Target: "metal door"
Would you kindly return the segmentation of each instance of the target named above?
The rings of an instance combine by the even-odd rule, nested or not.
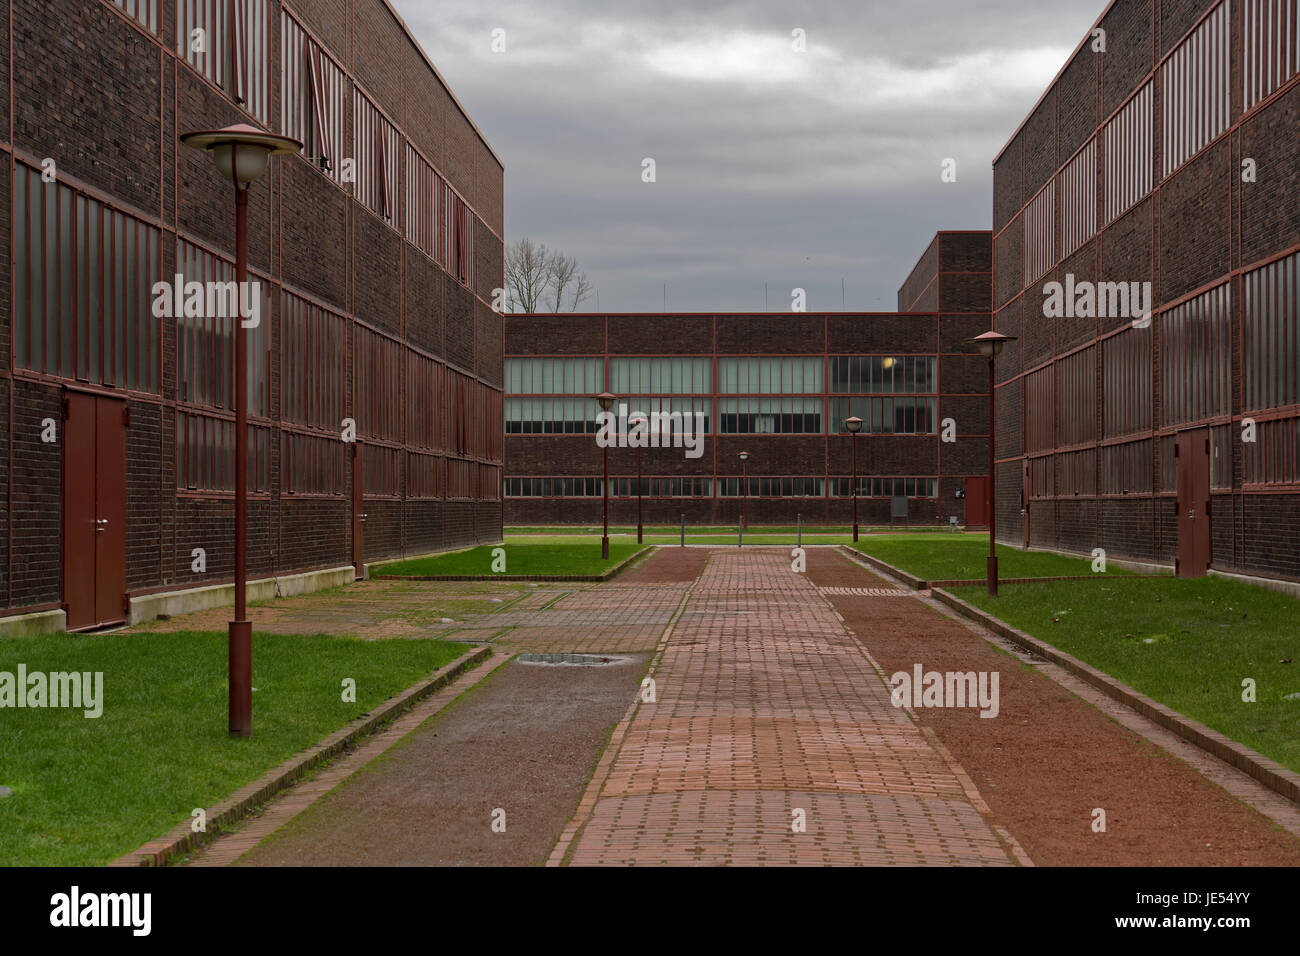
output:
[[[990,484],[987,477],[965,477],[965,524],[968,528],[988,526],[989,503],[989,492]]]
[[[1210,440],[1208,428],[1178,433],[1175,449],[1177,473],[1178,545],[1176,565],[1176,576],[1188,578],[1202,578],[1209,566],[1211,557]]]
[[[1027,458],[1023,464],[1021,502],[1022,529],[1023,535],[1022,548],[1028,549],[1031,541],[1030,516],[1030,506],[1032,491],[1030,462]]]
[[[126,577],[126,403],[116,398],[68,391],[65,398],[63,485],[63,589],[67,629],[76,630],[124,622],[127,616]]]

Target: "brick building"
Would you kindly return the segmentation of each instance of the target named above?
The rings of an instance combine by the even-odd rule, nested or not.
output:
[[[1300,318],[1296,292],[1300,260],[1300,9],[1293,0],[1117,0],[1107,8],[994,162],[994,326],[1019,338],[998,363],[998,529],[1010,543],[1174,563],[1187,576],[1207,568],[1300,578]]]
[[[4,374],[0,490],[7,544],[0,551],[5,617],[36,613],[40,627],[101,625],[157,611],[162,596],[232,580],[233,367],[230,322],[209,313],[158,319],[151,308],[155,282],[233,279],[233,191],[204,155],[177,145],[181,133],[244,122],[303,141],[303,155],[278,158],[250,191],[249,276],[261,284],[263,321],[250,332],[249,580],[316,571],[315,582],[346,579],[367,560],[500,538],[502,326],[489,304],[503,274],[503,166],[386,0],[15,0],[0,12],[5,150],[8,154],[0,359]],[[357,442],[344,442],[344,419],[355,421]]]
[[[913,523],[966,521],[965,504],[983,502],[987,461],[987,366],[966,341],[990,327],[991,239],[989,232],[945,232],[937,235],[899,292],[900,313],[506,315],[506,524],[592,524],[601,521],[603,452],[596,442],[597,395],[607,389],[626,401],[628,415],[679,414],[704,425],[698,458],[679,447],[642,448],[642,492],[646,523],[733,524],[742,508],[740,451],[747,451],[749,522],[846,522],[851,519],[851,440],[842,422],[853,415],[866,422],[857,440],[861,522],[889,522],[892,497],[906,496]],[[611,521],[636,520],[636,449],[610,448]],[[942,422],[953,419],[952,441],[943,441]]]

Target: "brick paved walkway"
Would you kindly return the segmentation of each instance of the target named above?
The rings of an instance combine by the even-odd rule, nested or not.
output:
[[[555,864],[816,864],[1010,865],[1015,858],[980,813],[982,802],[962,774],[889,699],[889,689],[827,601],[803,575],[792,572],[786,551],[716,551],[691,589],[653,670],[657,703],[641,703],[617,731],[575,816],[550,859]],[[799,810],[807,822],[804,832],[794,831]]]

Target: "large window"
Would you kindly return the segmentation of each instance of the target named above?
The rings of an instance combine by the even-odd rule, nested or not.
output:
[[[401,459],[402,453],[401,449],[392,446],[365,444],[359,449],[363,462],[363,478],[364,492],[365,496],[395,498],[400,496],[400,478],[402,467]]]
[[[1055,447],[1055,395],[1053,370],[1050,366],[1034,371],[1025,377],[1025,399],[1024,406],[1026,451],[1030,452],[1050,450]]]
[[[876,477],[858,476],[857,497],[875,497],[880,498],[901,496],[911,498],[936,498],[938,494],[938,478],[902,477]],[[835,478],[832,484],[832,493],[835,498],[852,498],[852,478]]]
[[[1229,287],[1226,283],[1164,313],[1159,318],[1162,400],[1162,424],[1167,425],[1180,424],[1228,414],[1230,410],[1230,378],[1231,360]]]
[[[602,358],[508,358],[505,363],[506,393],[513,395],[553,394],[593,396],[604,391],[604,364]]]
[[[1108,225],[1151,192],[1153,168],[1153,83],[1147,82],[1103,128],[1102,136],[1105,152],[1104,192],[1105,220]]]
[[[1243,402],[1247,410],[1260,410],[1300,403],[1300,253],[1296,253],[1246,274],[1243,279],[1244,308],[1243,335]]]
[[[832,423],[836,433],[847,434],[847,428],[844,423],[848,417],[857,417],[863,420],[862,433],[909,435],[935,434],[937,418],[937,399],[904,397],[890,398],[852,397],[848,398],[837,398],[832,401]]]
[[[443,449],[442,419],[439,413],[443,396],[443,366],[433,359],[407,348],[405,352],[406,367],[405,390],[406,444],[411,447],[439,450]]]
[[[446,182],[408,141],[405,145],[405,168],[407,179],[404,231],[407,240],[440,264],[446,267],[439,235],[441,216],[440,204],[444,198],[446,190]]]
[[[1149,438],[1137,441],[1105,446],[1102,450],[1103,493],[1110,495],[1144,494],[1151,492],[1152,478],[1152,460],[1153,442]],[[1172,449],[1169,455],[1172,461]]]
[[[718,392],[734,394],[814,394],[823,392],[823,359],[819,357],[786,357],[756,358],[717,358]]]
[[[1026,286],[1032,285],[1056,263],[1056,248],[1055,239],[1057,232],[1055,219],[1057,183],[1054,177],[1029,203],[1024,212],[1024,278]]]
[[[1058,494],[1063,497],[1072,496],[1092,496],[1096,494],[1096,452],[1094,448],[1057,454],[1056,459],[1058,475]]]
[[[1152,375],[1151,346],[1153,326],[1138,328],[1131,325],[1103,343],[1104,368],[1103,393],[1103,415],[1104,435],[1108,438],[1150,429],[1152,425]]]
[[[268,0],[177,0],[177,50],[181,57],[266,126],[269,122],[268,39],[270,32]]]
[[[599,428],[596,419],[600,409],[595,400],[574,398],[528,399],[511,398],[506,400],[505,431],[510,434],[595,434]]]
[[[1255,443],[1243,443],[1243,484],[1249,486],[1293,484],[1300,483],[1300,417],[1260,422],[1257,426],[1257,434]]]
[[[505,497],[598,497],[603,495],[602,480],[598,478],[583,477],[577,478],[532,478],[510,477],[505,479]]]
[[[195,492],[233,492],[235,477],[235,447],[236,425],[232,419],[178,410],[176,417],[176,473],[178,490]],[[248,491],[255,494],[268,492],[270,485],[270,429],[262,426],[248,426]]]
[[[406,498],[411,499],[438,499],[442,497],[444,484],[443,480],[444,460],[437,455],[408,452],[406,456]]]
[[[623,395],[706,394],[711,391],[711,362],[705,358],[610,358],[610,387],[615,394]]]
[[[231,409],[235,386],[234,323],[246,308],[252,312],[252,302],[259,301],[257,324],[245,330],[248,359],[248,414],[268,418],[270,406],[269,348],[270,306],[269,284],[250,276],[250,288],[245,292],[237,288],[233,264],[183,239],[177,239],[177,270],[185,283],[185,302],[195,304],[176,319],[178,396],[180,402]],[[201,290],[202,305],[189,294]]]
[[[831,391],[835,393],[933,393],[937,390],[936,358],[931,356],[837,356],[830,358]]]
[[[719,432],[727,434],[823,434],[823,404],[820,398],[735,398],[718,400]]]
[[[1224,0],[1161,65],[1160,73],[1163,110],[1162,178],[1170,175],[1223,132],[1228,127],[1230,106],[1229,70],[1229,4]]]
[[[396,128],[369,98],[358,87],[354,87],[353,140],[353,156],[356,167],[355,195],[366,207],[395,227],[398,204],[398,183],[401,140]]]
[[[1062,258],[1067,257],[1092,238],[1097,229],[1096,154],[1096,139],[1092,138],[1085,146],[1061,171],[1062,191]]]
[[[1059,360],[1057,364],[1060,418],[1058,444],[1062,446],[1076,445],[1094,441],[1096,437],[1096,374],[1095,369],[1096,347],[1089,347]]]
[[[825,493],[825,480],[820,478],[802,477],[726,477],[717,479],[719,497],[738,498],[743,496],[756,497],[788,498],[795,497],[823,497]]]
[[[281,432],[282,460],[281,464],[283,492],[287,495],[308,495],[339,496],[345,493],[345,444],[336,438],[298,433]]]
[[[640,481],[640,492],[643,497],[664,498],[689,498],[712,497],[712,480],[708,478],[686,477],[643,477]],[[611,478],[611,497],[631,498],[637,495],[637,480],[633,478]]]
[[[13,334],[14,362],[20,368],[94,383],[153,392],[159,391],[159,328],[161,320],[153,316],[153,285],[161,279],[161,233],[156,230],[61,183],[44,183],[39,172],[20,164],[15,166],[13,204]]]
[[[354,398],[353,407],[358,436],[384,441],[395,441],[399,439],[399,419],[400,405],[399,376],[401,348],[397,341],[358,324],[355,328],[354,370]]]
[[[1244,108],[1248,110],[1280,87],[1300,69],[1300,4],[1295,0],[1245,0],[1244,20],[1245,28],[1243,77],[1244,89]]]
[[[123,10],[152,32],[158,33],[158,17],[160,0],[110,0],[114,5]]]
[[[346,325],[343,317],[284,290],[282,294],[281,337],[281,417],[285,422],[339,433],[345,416],[346,400]]]
[[[283,80],[282,121],[285,134],[304,143],[302,154],[338,183],[342,184],[347,79],[341,68],[285,9],[282,16],[282,72]]]

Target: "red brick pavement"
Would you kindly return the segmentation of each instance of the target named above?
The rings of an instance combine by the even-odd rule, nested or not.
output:
[[[642,702],[617,729],[575,818],[551,856],[551,864],[807,864],[1010,865],[1024,855],[1001,839],[981,813],[984,805],[964,775],[889,698],[887,685],[829,604],[805,576],[792,571],[787,553],[774,550],[714,551],[664,641],[652,672],[657,702]]]

